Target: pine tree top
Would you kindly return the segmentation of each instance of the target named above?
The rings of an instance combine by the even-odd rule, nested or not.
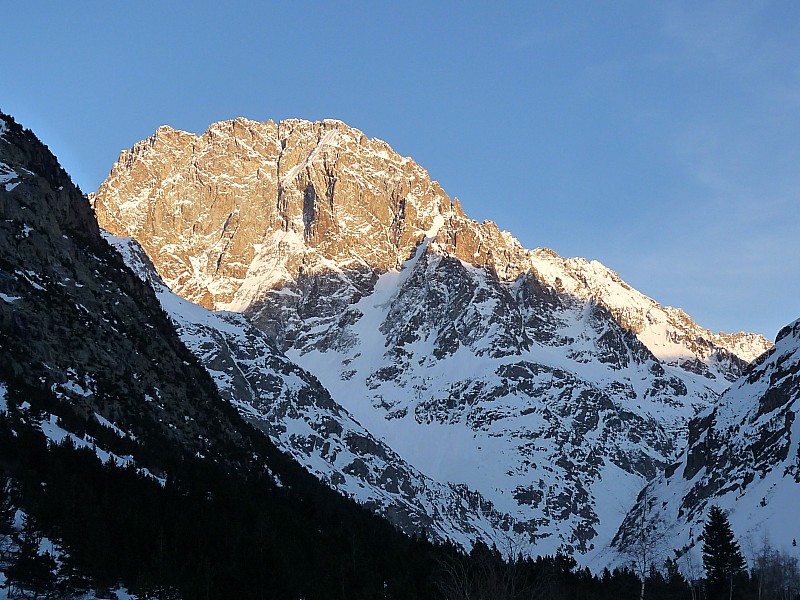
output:
[[[702,551],[704,568],[709,582],[718,582],[724,580],[745,570],[745,561],[730,525],[727,516],[723,510],[717,506],[712,506],[705,524],[702,535],[703,543]]]

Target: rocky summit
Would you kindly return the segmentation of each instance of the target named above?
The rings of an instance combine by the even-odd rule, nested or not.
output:
[[[388,145],[338,121],[262,123],[238,119],[214,124],[201,136],[161,126],[152,137],[124,152],[92,199],[100,225],[114,235],[134,238],[147,253],[161,278],[173,292],[206,308],[240,312],[291,360],[315,377],[341,411],[336,419],[352,419],[412,469],[430,480],[474,492],[512,524],[507,534],[515,546],[540,554],[565,549],[585,561],[610,542],[644,482],[674,461],[687,444],[686,425],[697,413],[711,409],[722,393],[771,343],[754,334],[717,334],[704,329],[679,309],[665,307],[628,286],[616,273],[595,261],[561,257],[547,249],[528,250],[492,222],[476,223],[412,159],[399,156]],[[272,435],[286,449],[326,436],[311,430],[291,436]],[[281,394],[256,391],[261,413],[269,414]],[[253,392],[227,384],[234,404]],[[367,488],[376,486],[365,469],[351,470]],[[318,454],[329,465],[316,470],[333,474],[335,458]]]
[[[350,284],[366,293],[371,289],[370,272],[395,269],[407,259],[437,216],[453,209],[449,199],[421,167],[393,152],[390,147],[336,121],[263,123],[239,119],[212,125],[202,137],[161,126],[151,138],[122,153],[109,178],[98,191],[94,203],[98,218],[111,233],[135,237],[154,260],[164,280],[176,293],[208,308],[242,310],[261,300],[265,293],[327,268],[347,271]]]

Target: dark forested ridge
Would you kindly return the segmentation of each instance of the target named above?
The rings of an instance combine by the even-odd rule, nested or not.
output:
[[[182,598],[348,598],[373,597],[384,588],[395,590],[403,597],[431,597],[430,545],[400,535],[387,522],[330,491],[303,471],[288,464],[281,474],[281,488],[268,475],[255,476],[233,473],[208,460],[188,459],[172,466],[165,484],[135,470],[101,463],[91,448],[77,449],[71,444],[48,446],[43,435],[30,425],[36,420],[28,415],[17,421],[8,415],[0,420],[0,462],[4,477],[13,479],[10,499],[28,515],[42,534],[61,543],[70,569],[90,577],[92,586],[109,590],[121,583],[131,591],[144,596],[173,589]],[[61,586],[80,588],[83,577],[66,577]]]
[[[0,558],[12,588],[22,581],[41,598],[81,598],[87,589],[105,598],[120,585],[139,598],[269,598],[344,599],[375,598],[509,600],[616,600],[640,598],[640,580],[628,570],[592,574],[565,556],[504,561],[498,551],[478,544],[468,556],[451,546],[436,545],[400,534],[382,519],[329,490],[300,469],[286,471],[280,488],[267,478],[235,475],[207,460],[187,460],[164,485],[137,470],[101,463],[92,449],[77,449],[71,444],[48,446],[29,415],[21,418],[14,408],[0,419],[0,485],[7,492],[0,502],[0,534],[11,532],[9,505],[22,507],[29,522],[15,535],[16,545],[0,545]],[[722,586],[710,581],[687,582],[671,560],[648,576],[645,598],[649,600],[797,599],[798,587],[782,558],[765,551],[752,571],[738,574]],[[23,555],[29,530],[38,542],[44,536],[59,543],[59,564],[40,556],[38,562]]]
[[[58,542],[60,566],[37,572],[23,555],[24,530],[16,534],[17,546],[3,553],[3,563],[12,586],[24,581],[42,597],[79,597],[90,588],[101,595],[122,586],[139,598],[338,598],[480,598],[484,599],[563,598],[635,598],[639,580],[625,570],[596,576],[576,568],[574,560],[564,556],[504,562],[499,552],[478,544],[468,556],[454,548],[407,537],[394,529],[386,521],[329,490],[299,468],[285,470],[280,488],[267,478],[236,475],[207,460],[186,460],[164,484],[134,469],[100,463],[92,449],[76,449],[73,444],[49,445],[36,427],[33,415],[20,415],[14,407],[7,416],[0,417],[0,462],[3,482],[13,480],[5,501],[23,509],[36,534]],[[652,585],[652,598],[670,598],[690,588],[682,580]]]

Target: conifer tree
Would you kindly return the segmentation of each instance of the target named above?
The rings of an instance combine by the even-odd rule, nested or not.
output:
[[[732,597],[735,579],[745,571],[745,562],[726,515],[718,506],[712,506],[709,512],[708,518],[704,526],[702,537],[703,541],[702,551],[707,583],[708,597],[712,600]]]
[[[0,570],[5,570],[10,562],[14,545],[13,533],[14,533],[13,521],[15,510],[11,497],[11,483],[9,478],[0,475]]]
[[[42,537],[32,519],[27,517],[18,540],[18,549],[6,571],[7,583],[12,597],[19,595],[24,597],[26,592],[30,592],[35,598],[46,595],[54,591],[56,582],[54,571],[56,567],[56,563],[51,554],[46,552],[40,555],[39,548]]]

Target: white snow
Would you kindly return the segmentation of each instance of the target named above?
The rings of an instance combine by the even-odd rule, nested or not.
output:
[[[12,190],[18,185],[18,182],[11,183],[13,179],[19,178],[18,173],[8,165],[6,163],[0,162],[0,185],[4,185],[6,190],[10,192]]]
[[[112,430],[116,434],[121,438],[128,438],[135,439],[135,437],[127,432],[121,429],[113,423],[109,421],[100,414],[95,412],[94,415],[98,422],[105,427]]]
[[[2,300],[7,303],[13,303],[23,298],[19,296],[11,296],[0,292],[0,300]]]
[[[128,592],[127,588],[121,586],[116,589],[111,591],[115,596],[117,600],[135,600],[139,597]]]
[[[22,277],[25,281],[35,289],[41,291],[45,289],[41,284],[35,280],[40,279],[40,275],[34,271],[30,270],[25,271],[21,271],[17,270],[15,274]]]
[[[665,549],[691,547],[681,568],[688,569],[690,560],[701,565],[699,536],[710,505],[717,505],[725,511],[746,558],[754,556],[765,536],[776,549],[795,552],[793,542],[800,539],[800,521],[796,517],[800,501],[800,485],[796,482],[800,471],[800,421],[797,417],[797,388],[797,381],[787,382],[790,387],[788,401],[769,411],[761,411],[761,399],[772,389],[784,382],[800,362],[800,340],[792,334],[778,341],[772,354],[751,373],[737,381],[724,393],[715,409],[707,411],[702,418],[712,419],[713,447],[728,461],[709,470],[702,467],[690,480],[684,477],[689,455],[685,452],[671,477],[661,476],[651,484],[652,496],[662,511],[661,518],[670,525],[665,534]],[[708,438],[709,432],[705,430],[695,444],[701,448]],[[697,498],[697,490],[710,489],[711,496]],[[791,427],[784,433],[777,435],[786,425],[791,418]],[[776,450],[785,447],[785,458]],[[762,446],[765,439],[771,440],[767,447]],[[687,504],[687,497],[696,499]]]
[[[275,288],[280,289],[281,283],[290,281],[292,277],[285,265],[289,259],[302,253],[306,246],[301,235],[291,231],[278,231],[272,233],[260,243],[254,244],[255,256],[248,267],[247,272],[242,282],[238,282],[234,297],[230,303],[217,305],[218,309],[227,311],[240,312],[248,306],[266,290]],[[291,293],[286,291],[281,293]]]
[[[288,170],[285,175],[281,175],[281,185],[288,186],[306,167],[314,162],[320,154],[323,154],[327,147],[336,145],[337,136],[339,132],[334,128],[325,133],[321,140],[309,154],[303,163],[299,163]]]
[[[79,437],[58,425],[58,418],[54,415],[50,415],[40,423],[40,429],[51,444],[62,444],[68,439],[78,448],[92,448],[99,460],[104,463],[112,462],[119,467],[124,467],[136,464],[132,456],[119,456],[100,447],[92,437],[87,434],[83,437]],[[167,480],[155,475],[147,468],[137,467],[137,472],[153,479],[163,486]],[[103,419],[97,415],[98,420]],[[121,435],[126,436],[123,431]]]

